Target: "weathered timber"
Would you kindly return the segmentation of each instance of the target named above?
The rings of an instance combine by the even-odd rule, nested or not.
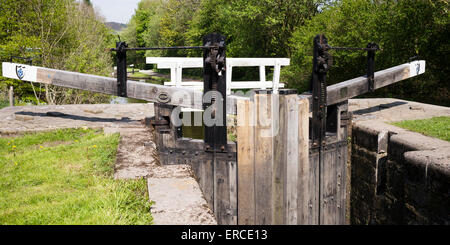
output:
[[[25,71],[25,75],[21,80],[33,82],[45,83],[63,87],[86,90],[96,92],[115,95],[117,94],[117,82],[115,78],[112,78],[59,70],[13,63],[3,62],[2,76],[15,79],[19,79],[16,73],[16,69],[19,65]],[[172,105],[181,106],[194,109],[202,110],[202,92],[193,89],[168,87],[161,85],[152,84],[133,81],[127,81],[127,97],[156,102],[168,103]],[[421,74],[425,72],[425,60],[420,60],[407,63],[387,69],[376,72],[374,76],[374,88],[377,89]],[[332,85],[327,87],[327,104],[332,105],[349,99],[365,93],[369,92],[369,86],[366,75],[356,78]],[[236,104],[237,100],[248,100],[249,98],[234,95],[232,96],[227,96],[226,107],[227,114],[236,114]],[[311,95],[299,95],[310,99],[310,112],[312,107],[311,99]]]
[[[255,118],[254,102],[249,100],[242,100],[237,102],[237,126],[238,170],[238,215],[238,225],[250,225],[255,224],[256,217],[255,210],[255,187],[254,183],[255,179],[255,153],[254,149],[255,143],[254,127],[256,116]]]
[[[284,110],[285,112],[285,120],[284,124],[280,124],[280,129],[285,128],[286,134],[286,138],[284,146],[280,145],[284,150],[283,155],[287,156],[283,167],[283,172],[284,184],[283,188],[284,196],[284,204],[283,202],[284,215],[283,224],[293,225],[297,224],[297,205],[298,193],[297,189],[299,162],[300,158],[298,156],[300,150],[308,151],[309,150],[300,148],[299,139],[304,136],[299,134],[299,128],[298,124],[302,122],[298,120],[301,119],[299,112],[299,105],[298,96],[294,94],[284,96],[285,102]]]
[[[272,205],[273,219],[271,224],[278,225],[283,224],[285,220],[284,203],[286,201],[285,192],[285,185],[289,183],[286,182],[285,174],[287,158],[287,147],[286,141],[289,129],[286,128],[288,123],[287,118],[288,113],[286,108],[288,103],[287,102],[286,96],[274,94],[273,93],[272,98],[279,101],[279,107],[274,109],[279,111],[278,125],[271,125],[272,128],[278,128],[278,133],[275,133],[273,137],[273,152],[271,153],[273,156],[273,161],[272,163],[273,167],[271,179],[265,181],[272,181]],[[272,120],[273,123],[278,121]]]
[[[113,78],[73,72],[52,69],[6,62],[2,62],[3,76],[8,78],[19,79],[15,71],[18,66],[22,67],[26,75],[20,80],[49,84],[62,87],[77,89],[113,95],[117,95],[117,80]],[[203,92],[194,90],[195,89],[170,87],[162,85],[132,81],[127,81],[127,97],[149,101],[162,103],[194,109],[202,110],[202,100]],[[236,114],[236,101],[240,99],[248,100],[248,98],[237,96],[228,96],[226,102],[227,114]]]
[[[424,59],[419,61],[415,61],[376,72],[374,76],[374,89],[376,89],[387,86],[394,83],[425,73],[425,63]],[[335,84],[327,87],[327,105],[332,105],[369,92],[369,84],[366,76],[363,76]],[[299,95],[303,97],[307,97],[310,101],[310,108],[312,99],[311,95]]]
[[[298,116],[298,133],[299,131],[298,143],[299,147],[298,152],[298,162],[299,160],[298,171],[297,196],[297,224],[301,224],[308,225],[317,224],[317,199],[315,194],[316,192],[315,188],[319,185],[316,184],[317,177],[316,179],[317,174],[316,169],[309,160],[309,103],[307,99],[300,99],[298,106],[299,115]]]
[[[254,95],[257,120],[255,131],[255,136],[257,140],[255,140],[255,195],[256,224],[261,225],[267,225],[272,224],[273,220],[273,180],[272,182],[274,157],[273,152],[273,127],[274,125],[272,121],[274,112],[272,104],[272,94],[256,94]]]
[[[238,111],[237,144],[239,189],[238,224],[303,224],[303,218],[299,221],[299,215],[303,215],[309,218],[311,214],[303,212],[303,203],[304,199],[303,192],[316,193],[307,188],[316,188],[316,184],[304,183],[302,177],[307,179],[309,172],[304,174],[304,167],[308,169],[309,143],[309,107],[307,99],[301,99],[291,90],[280,90],[278,94],[267,94],[261,91],[254,95],[254,100],[238,102]],[[303,200],[299,201],[300,196]]]
[[[201,140],[182,137],[177,127],[168,118],[176,107],[164,104],[155,103],[155,141],[160,159],[161,164],[165,165],[182,164],[190,165],[193,171],[194,176],[197,180],[210,209],[212,210],[219,224],[230,225],[237,224],[237,167],[236,144],[228,141],[226,153],[220,152],[205,152],[205,142]],[[165,121],[161,119],[167,119],[168,125],[156,125],[157,120]]]

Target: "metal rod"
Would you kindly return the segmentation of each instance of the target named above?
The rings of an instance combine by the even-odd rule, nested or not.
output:
[[[123,97],[127,97],[127,75],[126,54],[126,50],[124,50],[127,46],[128,45],[124,42],[118,42],[116,43],[117,55],[117,96]]]
[[[129,51],[150,50],[170,50],[189,49],[207,49],[220,48],[217,46],[176,46],[172,47],[144,47],[128,48],[124,48],[123,50]],[[117,48],[111,48],[110,51],[117,51]]]
[[[381,49],[379,47],[373,48],[366,48],[350,47],[330,47],[330,49],[337,50],[354,50],[371,51],[376,51]]]
[[[378,48],[378,45],[374,43],[369,43],[367,46],[368,49],[367,54],[367,70],[368,88],[369,92],[373,92],[375,90],[374,83],[375,62],[375,52]]]

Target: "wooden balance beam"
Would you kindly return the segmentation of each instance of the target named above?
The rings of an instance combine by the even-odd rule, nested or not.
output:
[[[117,95],[117,82],[116,78],[107,77],[53,69],[14,63],[2,62],[2,76],[8,78],[17,79],[25,81],[49,84],[62,87],[77,89],[113,95]],[[132,81],[130,79],[127,83],[127,96],[132,98],[195,109],[202,110],[202,92],[187,88],[180,88],[154,84]],[[420,60],[407,63],[377,72],[375,74],[374,88],[377,89],[421,74],[425,72],[425,60]],[[332,85],[327,87],[327,104],[332,105],[349,99],[368,92],[368,84],[366,75],[356,78]],[[227,114],[237,114],[236,104],[238,100],[249,100],[248,97],[229,95],[227,98]],[[302,97],[306,97],[311,101],[311,95],[299,95]]]

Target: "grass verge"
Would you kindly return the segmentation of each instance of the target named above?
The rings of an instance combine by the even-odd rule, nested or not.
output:
[[[450,141],[450,117],[443,116],[439,117],[434,117],[429,119],[417,120],[412,120],[397,122],[392,123],[393,125],[416,132],[429,136],[435,137],[443,140]]]
[[[4,108],[9,106],[9,102],[7,101],[1,101],[0,99],[0,109]]]
[[[152,219],[145,180],[113,180],[113,167],[119,138],[118,134],[107,136],[98,130],[68,129],[44,133],[29,134],[21,137],[13,138],[0,138],[0,224],[150,224]]]

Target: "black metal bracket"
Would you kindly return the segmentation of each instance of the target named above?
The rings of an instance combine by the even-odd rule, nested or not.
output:
[[[375,90],[374,83],[375,60],[375,53],[378,49],[379,51],[379,46],[375,43],[369,43],[367,46],[367,75],[369,92],[373,92]]]
[[[327,39],[324,34],[318,34],[314,39],[313,43],[314,47],[313,52],[313,69],[312,80],[313,100],[312,137],[313,145],[320,146],[325,138],[326,126],[327,105],[326,76],[327,72],[331,67],[333,62],[332,57],[327,51],[331,48],[328,44]]]
[[[127,58],[126,54],[128,45],[124,42],[118,41],[120,42],[116,42],[117,60],[117,96],[123,97],[127,97],[127,71],[126,58]]]
[[[204,127],[205,137],[205,150],[215,152],[227,152],[227,138],[226,115],[226,51],[225,36],[217,33],[211,33],[203,38],[203,44],[206,49],[204,49],[203,57],[204,61],[203,66],[204,88],[204,93],[213,92],[211,102],[203,102],[203,110],[211,106],[220,99],[222,108],[213,108],[212,112],[212,116],[216,122],[221,122],[221,125],[206,126]],[[221,112],[221,115],[216,114]]]
[[[212,118],[216,122],[211,126],[205,126],[205,150],[209,152],[227,152],[228,145],[227,140],[226,113],[226,52],[225,37],[217,33],[213,33],[206,35],[203,39],[203,46],[186,46],[164,47],[145,47],[129,48],[125,42],[116,42],[116,47],[109,50],[117,52],[117,95],[123,97],[127,97],[127,79],[126,52],[139,50],[190,49],[203,49],[203,62],[204,93],[213,92],[212,97],[210,102],[203,102],[203,109],[210,108],[212,109]],[[156,125],[167,125],[167,120],[158,119],[153,122]],[[178,129],[178,135],[181,135],[181,128]],[[215,104],[216,108],[211,108]],[[217,108],[220,104],[222,108]]]

